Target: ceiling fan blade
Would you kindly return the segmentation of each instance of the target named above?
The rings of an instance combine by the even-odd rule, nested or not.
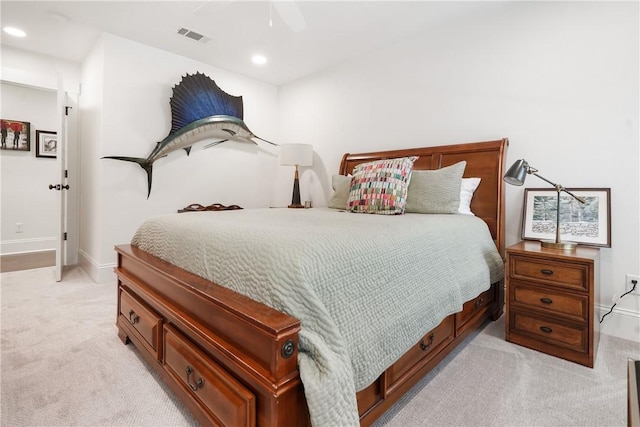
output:
[[[282,1],[274,0],[272,3],[277,12],[286,25],[294,32],[300,32],[305,30],[307,25],[303,15],[296,3],[293,1]]]

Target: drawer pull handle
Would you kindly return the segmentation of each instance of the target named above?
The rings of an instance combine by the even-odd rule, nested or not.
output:
[[[552,329],[548,327],[545,326],[541,326],[540,329],[542,332],[547,333],[547,334],[552,333]]]
[[[138,315],[136,314],[134,310],[130,310],[129,315],[129,319],[131,324],[136,324],[139,320],[140,319]]]
[[[196,384],[192,384],[190,381],[190,377],[192,373],[193,375],[193,370],[191,366],[187,366],[186,368],[187,382],[190,387],[193,391],[197,391],[198,389],[203,387],[204,383],[204,381],[202,378],[198,378],[195,383]]]
[[[540,270],[542,274],[547,275],[551,275],[553,274],[553,270],[547,269],[542,269]]]
[[[428,343],[426,344],[424,343],[424,339],[421,340],[419,345],[422,351],[425,351],[429,349],[433,343],[434,339],[434,333],[431,333],[428,338]]]
[[[474,303],[475,308],[477,309],[482,306],[482,305],[484,301],[482,297],[479,297]]]
[[[543,298],[540,298],[540,301],[544,304],[548,304],[546,305],[552,304],[553,301],[549,298],[545,298],[547,297]]]

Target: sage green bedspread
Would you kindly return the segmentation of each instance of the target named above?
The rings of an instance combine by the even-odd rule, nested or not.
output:
[[[394,216],[349,213],[325,208],[307,209],[250,209],[231,211],[182,213],[158,217],[145,222],[134,235],[132,244],[171,263],[293,316],[301,320],[298,362],[313,426],[359,425],[355,393],[371,384],[384,370],[446,316],[461,310],[463,302],[473,298],[504,277],[504,265],[485,223],[475,216],[409,214]]]

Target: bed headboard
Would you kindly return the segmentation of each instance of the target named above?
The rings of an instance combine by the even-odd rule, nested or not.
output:
[[[437,169],[454,164],[465,159],[467,163],[463,177],[481,177],[481,182],[475,193],[470,207],[475,214],[486,222],[500,252],[504,257],[505,231],[505,215],[503,179],[506,156],[507,137],[499,140],[430,147],[425,147],[355,154],[345,153],[340,164],[339,174],[346,175],[352,172],[354,167],[361,163],[383,159],[411,156],[419,156],[414,165],[414,169],[421,170]]]

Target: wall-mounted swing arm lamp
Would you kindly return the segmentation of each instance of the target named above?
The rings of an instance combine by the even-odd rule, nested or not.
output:
[[[562,242],[560,234],[560,193],[565,192],[574,198],[579,202],[583,204],[586,202],[583,199],[573,194],[562,186],[551,181],[539,175],[538,170],[530,166],[523,158],[514,163],[503,177],[504,181],[511,185],[520,186],[524,184],[527,174],[531,174],[536,176],[554,187],[557,193],[556,228],[556,236],[555,241],[541,241],[542,247],[571,251],[575,250],[577,244],[574,242]]]
[[[299,178],[298,167],[305,167],[312,166],[313,162],[313,149],[312,145],[306,144],[282,144],[280,154],[280,165],[295,166],[294,181],[292,199],[291,205],[287,206],[290,208],[302,208],[306,207],[301,203],[300,197]]]

